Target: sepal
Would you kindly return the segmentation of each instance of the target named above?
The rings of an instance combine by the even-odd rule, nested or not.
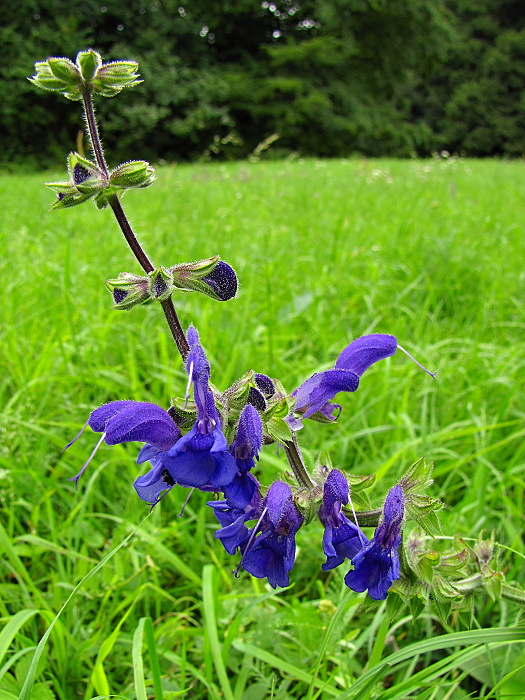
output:
[[[160,267],[149,273],[148,277],[149,279],[149,294],[151,298],[160,301],[164,301],[170,297],[174,289],[173,280],[169,271],[161,267]]]
[[[113,186],[121,188],[142,188],[151,185],[155,179],[155,169],[145,161],[129,161],[118,166],[110,173],[110,182]]]
[[[114,309],[128,310],[137,305],[147,304],[151,301],[149,289],[149,278],[137,276],[130,273],[122,272],[117,279],[107,280],[106,286],[113,296],[114,304]]]
[[[199,291],[216,300],[225,301],[235,297],[238,289],[238,283],[236,274],[232,267],[223,261],[216,255],[211,258],[187,263],[181,263],[171,267],[168,271],[172,274],[174,287],[186,291]]]
[[[95,203],[102,197],[107,196],[103,193],[107,191],[107,180],[104,174],[96,164],[77,153],[71,152],[67,159],[67,166],[69,177],[69,181],[46,183],[46,186],[53,190],[57,195],[57,201],[52,205],[51,210],[66,208],[78,205],[95,196]]]
[[[91,196],[107,186],[107,180],[104,174],[95,163],[75,152],[69,154],[67,161],[67,166],[71,184],[81,193]]]
[[[138,63],[134,61],[116,61],[103,64],[98,70],[92,81],[93,88],[95,92],[103,96],[110,97],[117,95],[122,89],[135,86],[143,82],[139,77],[138,70]]]
[[[35,73],[29,80],[31,83],[40,88],[49,91],[60,92],[69,99],[76,100],[82,99],[82,78],[78,69],[73,62],[66,58],[51,57],[45,61],[35,63]]]
[[[422,457],[409,468],[399,482],[403,489],[405,497],[406,520],[414,520],[430,535],[442,535],[441,525],[436,513],[443,508],[443,503],[438,499],[432,498],[421,493],[433,483],[431,476],[433,468],[433,463],[426,463]]]

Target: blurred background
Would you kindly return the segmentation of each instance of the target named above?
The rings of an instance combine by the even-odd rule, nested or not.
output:
[[[25,78],[32,75],[34,61],[53,55],[74,58],[79,50],[92,47],[101,53],[104,60],[131,59],[138,60],[144,83],[115,101],[102,100],[98,107],[104,126],[104,140],[116,160],[128,158],[137,139],[143,144],[142,157],[157,162],[245,158],[251,155],[343,157],[354,155],[404,157],[446,150],[469,156],[521,156],[525,148],[525,7],[520,0],[263,0],[72,0],[22,0],[4,5],[0,12],[0,164],[3,168],[23,164],[32,168],[62,165],[64,149],[79,150],[78,133],[84,128],[78,106],[53,95],[39,94]]]

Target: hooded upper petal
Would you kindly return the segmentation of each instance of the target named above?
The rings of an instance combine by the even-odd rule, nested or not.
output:
[[[167,411],[154,404],[143,402],[128,402],[106,422],[104,429],[105,434],[105,442],[109,445],[113,445],[133,441],[144,442],[152,445],[165,452],[176,443],[180,436],[180,430],[173,421]],[[93,422],[97,424],[101,424],[98,416]]]
[[[353,392],[358,389],[360,376],[373,364],[378,361],[394,354],[397,348],[397,341],[394,336],[381,334],[372,334],[358,338],[348,345],[338,357],[334,368],[315,374],[304,382],[293,394],[296,398],[295,409],[299,410],[306,409],[303,416],[307,418],[319,411],[327,417],[331,419],[334,407],[329,404],[336,394],[342,391]]]
[[[335,368],[349,370],[355,373],[360,377],[371,365],[380,360],[395,354],[397,347],[397,340],[393,335],[379,334],[373,334],[360,337],[349,344],[342,352],[339,356],[335,364]]]

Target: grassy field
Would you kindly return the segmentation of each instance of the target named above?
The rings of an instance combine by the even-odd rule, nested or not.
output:
[[[194,493],[182,518],[177,517],[187,492],[175,489],[151,514],[134,493],[137,445],[103,446],[76,490],[67,479],[76,474],[98,439],[88,431],[67,453],[60,452],[97,405],[128,398],[168,405],[172,396],[183,395],[187,376],[168,335],[160,307],[114,312],[103,282],[122,271],[140,272],[109,211],[97,212],[90,203],[67,211],[48,213],[53,195],[41,185],[63,175],[0,176],[1,221],[0,414],[1,573],[0,578],[0,700],[35,700],[114,697],[132,700],[187,698],[242,700],[304,698],[448,700],[522,698],[525,683],[523,646],[472,647],[479,637],[466,638],[454,651],[439,646],[439,637],[466,629],[456,614],[444,625],[427,610],[415,624],[406,609],[390,625],[383,609],[363,610],[362,598],[342,585],[348,566],[324,573],[320,523],[301,529],[291,588],[276,591],[246,574],[233,578],[234,561],[213,536],[217,525],[202,493]],[[236,268],[242,285],[237,299],[224,304],[191,294],[174,299],[184,328],[194,322],[212,365],[212,381],[223,390],[249,368],[279,378],[290,392],[312,373],[329,367],[349,340],[370,332],[390,333],[438,376],[434,382],[400,353],[368,370],[357,393],[338,396],[344,409],[336,427],[309,423],[299,437],[308,464],[327,449],[335,466],[355,474],[376,474],[375,506],[411,463],[422,456],[435,463],[433,494],[447,503],[442,515],[444,536],[477,537],[481,530],[495,531],[507,580],[524,584],[525,378],[525,171],[523,162],[436,159],[431,161],[299,161],[163,167],[153,188],[127,194],[122,202],[151,259],[164,266],[218,254]],[[477,595],[472,629],[509,629],[521,620],[518,607]],[[38,642],[78,583],[120,544],[121,548],[77,590],[53,626],[40,660],[32,695],[20,695]],[[257,477],[265,485],[288,469],[284,456],[268,445],[261,458]],[[469,648],[471,656],[454,656]]]

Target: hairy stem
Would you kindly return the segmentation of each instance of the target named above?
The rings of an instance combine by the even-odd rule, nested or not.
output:
[[[86,88],[83,92],[83,101],[86,120],[88,127],[89,136],[96,160],[99,167],[109,180],[109,171],[106,163],[100,138],[97,124],[90,90]]]
[[[314,489],[315,485],[308,474],[301,455],[295,434],[294,433],[292,441],[285,441],[284,446],[286,453],[287,459],[300,486],[304,487],[310,490]]]
[[[155,269],[134,233],[124,211],[117,195],[108,196],[108,201],[124,236],[131,250],[144,271],[148,274]],[[106,163],[100,138],[90,91],[85,89],[83,96],[84,109],[91,143],[96,160],[99,167],[109,181],[109,171]],[[185,360],[189,352],[189,347],[171,298],[161,302],[161,304],[169,327],[181,357]]]

